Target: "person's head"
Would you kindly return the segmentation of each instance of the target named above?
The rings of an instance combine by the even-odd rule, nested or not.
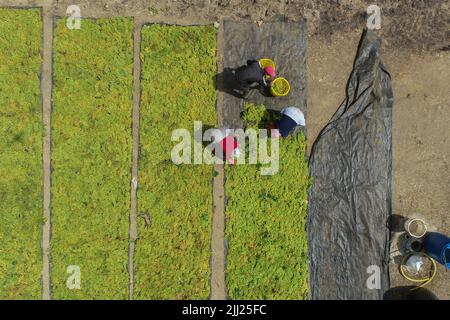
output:
[[[292,130],[297,126],[305,126],[305,118],[303,112],[299,108],[295,107],[286,107],[281,112],[281,118],[278,123],[278,128],[280,133],[282,137],[287,137]]]
[[[265,74],[271,77],[271,79],[275,78],[275,70],[272,66],[268,66],[264,68],[264,70]]]

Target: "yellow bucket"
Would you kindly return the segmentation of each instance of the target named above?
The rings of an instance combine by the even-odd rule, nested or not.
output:
[[[287,95],[290,91],[290,86],[289,82],[285,78],[279,77],[275,79],[271,83],[270,87],[270,91],[273,96],[278,97],[282,97]]]
[[[275,64],[272,60],[267,58],[262,58],[264,59],[260,59],[259,62],[261,66],[262,70],[263,69],[268,66],[272,66],[274,69],[275,71]]]
[[[259,60],[259,64],[260,63],[262,69],[263,69],[268,66],[272,66],[275,71],[275,64],[271,59],[265,58],[263,58]],[[269,81],[271,77],[269,75],[265,75],[265,80],[268,81]]]

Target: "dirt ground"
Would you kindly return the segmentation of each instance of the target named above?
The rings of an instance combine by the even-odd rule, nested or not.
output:
[[[393,125],[393,214],[409,217],[413,216],[422,217],[431,229],[450,235],[450,221],[448,217],[450,206],[450,143],[449,139],[450,125],[450,67],[449,0],[364,1],[356,0],[178,0],[0,0],[0,6],[39,6],[43,4],[51,8],[51,13],[62,16],[66,14],[67,6],[75,3],[80,6],[82,16],[103,16],[120,15],[135,16],[138,21],[149,21],[180,24],[196,24],[220,22],[224,19],[251,21],[256,23],[283,18],[294,21],[306,21],[308,32],[307,48],[308,128],[308,143],[310,148],[316,136],[332,115],[344,98],[346,82],[350,74],[358,42],[366,22],[366,10],[368,5],[375,3],[381,8],[381,29],[378,33],[383,39],[383,55],[385,63],[392,76],[394,94]],[[450,299],[450,271],[446,272],[440,265],[436,279],[428,286],[440,299]],[[393,258],[390,270],[392,287],[404,284]],[[393,250],[395,250],[398,234],[393,234]]]
[[[155,21],[163,21],[167,23],[193,24],[219,22],[224,19],[252,21],[259,23],[272,20],[287,19],[293,21],[306,21],[309,35],[317,37],[329,37],[335,34],[345,34],[349,31],[359,29],[365,25],[367,16],[366,11],[369,4],[377,4],[381,9],[381,16],[382,26],[380,33],[386,44],[395,48],[410,49],[449,50],[448,18],[450,10],[449,0],[386,0],[382,1],[362,0],[94,0],[0,0],[0,5],[19,6],[38,6],[44,3],[52,8],[53,14],[64,16],[69,5],[77,4],[81,7],[81,16],[102,16],[121,15],[146,17]]]
[[[419,51],[387,46],[383,49],[384,61],[392,77],[394,94],[393,123],[393,214],[405,217],[420,217],[426,222],[429,230],[450,234],[450,223],[448,216],[450,205],[450,177],[449,173],[450,155],[450,141],[448,133],[450,132],[450,91],[448,85],[450,81],[450,53],[438,50]],[[328,39],[309,39],[308,46],[308,134],[309,148],[323,126],[330,118],[344,98],[346,82],[352,69],[353,60],[361,33],[357,31],[344,34],[336,34]],[[439,264],[437,275],[428,288],[441,299],[450,299],[450,271],[446,272],[444,267]],[[412,284],[404,280],[398,272],[398,262],[397,241],[402,232],[393,233],[390,271],[391,287]]]

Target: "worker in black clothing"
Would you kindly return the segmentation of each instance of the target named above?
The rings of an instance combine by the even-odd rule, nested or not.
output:
[[[268,66],[263,69],[258,61],[254,60],[248,60],[246,66],[242,66],[235,70],[235,78],[238,83],[244,99],[248,98],[251,89],[255,88],[258,86],[266,86],[274,79],[275,75],[275,71],[272,66]],[[269,76],[268,80],[266,80],[266,76]]]

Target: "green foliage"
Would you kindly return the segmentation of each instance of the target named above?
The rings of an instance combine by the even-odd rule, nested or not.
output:
[[[216,39],[215,28],[208,26],[186,27],[152,25],[142,27],[141,57],[142,61],[142,85],[138,200],[139,212],[148,214],[151,218],[151,226],[146,227],[143,218],[139,222],[139,237],[137,244],[135,259],[135,298],[140,299],[207,299],[209,292],[209,279],[210,237],[212,204],[211,165],[174,165],[171,160],[171,151],[176,142],[171,142],[171,134],[174,129],[181,128],[192,130],[195,120],[202,121],[204,126],[215,126],[217,122],[214,110],[215,98],[214,78],[216,71]]]
[[[257,128],[265,129],[273,122],[280,119],[278,113],[270,113],[262,103],[257,105],[250,103],[244,103],[244,110],[241,116],[245,127],[248,128],[259,129]]]
[[[0,249],[0,299],[39,299],[41,290],[40,281],[42,262],[40,243],[42,220],[42,137],[40,87],[40,81],[42,24],[39,9],[10,9],[0,8],[0,177],[0,238],[2,242]]]
[[[128,295],[127,255],[128,251],[128,225],[130,205],[130,187],[132,103],[133,20],[128,18],[109,18],[105,19],[83,19],[80,29],[67,29],[65,19],[57,19],[54,40],[54,80],[52,126],[52,165],[53,169],[52,184],[52,291],[55,299],[126,299]],[[81,290],[69,290],[66,286],[68,265],[78,265],[81,270]]]
[[[152,17],[158,15],[159,11],[156,7],[152,6],[151,5],[148,9],[148,11],[151,17],[152,15]]]
[[[228,249],[226,277],[229,294],[232,299],[306,299],[308,294],[308,271],[306,221],[307,215],[307,198],[310,182],[307,165],[304,155],[306,146],[304,134],[280,139],[280,171],[272,176],[261,176],[258,165],[240,165],[227,167],[226,193],[228,200],[226,208],[227,223],[226,234]],[[249,126],[256,127],[267,121],[267,112],[263,111],[264,106],[255,106],[247,105],[244,122]]]

